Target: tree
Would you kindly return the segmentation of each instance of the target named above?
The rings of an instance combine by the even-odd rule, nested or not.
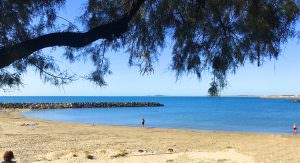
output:
[[[65,27],[58,23],[58,19],[63,19],[56,14],[64,4],[66,0],[28,0],[24,1],[2,0],[0,4],[0,87],[4,88],[22,85],[22,75],[27,71],[28,67],[32,67],[39,72],[42,80],[57,85],[67,84],[75,80],[76,76],[60,69],[60,65],[50,56],[41,52],[44,47],[62,47],[66,49],[64,55],[68,61],[73,62],[79,61],[83,58],[91,58],[96,69],[84,77],[101,86],[106,85],[104,77],[110,73],[109,61],[105,56],[106,50],[116,50],[125,49],[130,55],[128,64],[138,66],[142,75],[153,71],[152,63],[158,58],[160,48],[164,48],[168,37],[174,41],[172,55],[173,55],[171,68],[176,72],[177,77],[187,73],[196,74],[200,79],[203,70],[208,70],[212,73],[213,77],[209,94],[218,95],[220,90],[226,86],[226,77],[228,73],[233,73],[247,62],[256,63],[260,66],[265,59],[277,58],[280,53],[280,46],[290,38],[295,36],[295,24],[299,16],[299,8],[295,0],[164,0],[86,0],[83,14],[79,16],[80,22],[72,23],[67,20],[69,26]],[[85,27],[84,31],[75,26],[80,23]]]

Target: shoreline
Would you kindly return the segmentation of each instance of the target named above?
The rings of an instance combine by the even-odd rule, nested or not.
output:
[[[252,134],[256,134],[261,135],[259,134],[266,135],[292,135],[292,131],[289,133],[277,133],[259,132],[241,131],[235,131],[217,130],[203,130],[197,129],[179,128],[175,128],[157,127],[147,127],[147,124],[145,128],[149,129],[153,129],[172,130],[185,131],[204,132],[214,132],[233,133],[237,133]],[[42,121],[54,122],[65,123],[69,123],[76,124],[81,125],[79,124],[88,125],[100,126],[111,127],[123,127],[136,128],[140,128],[140,126],[121,125],[102,124],[89,123],[71,122],[56,120],[47,120],[36,118],[27,117],[23,115],[20,113],[20,116],[27,119],[32,119]],[[32,109],[34,110],[28,109],[22,109],[22,111],[21,112],[34,111],[38,111],[40,110]],[[42,108],[41,112],[43,110]]]
[[[122,126],[111,126],[84,124],[41,120],[37,119],[23,117],[21,114],[22,110],[17,109],[11,110],[0,110],[0,155],[6,150],[13,150],[18,162],[77,162],[113,162],[130,162],[137,163],[142,161],[147,162],[178,162],[182,161],[195,162],[278,162],[300,162],[300,157],[297,151],[300,151],[300,136],[295,137],[288,135],[232,132],[212,131],[187,130],[175,129],[149,128],[145,128]],[[20,123],[33,122],[39,124],[36,126],[20,126]]]

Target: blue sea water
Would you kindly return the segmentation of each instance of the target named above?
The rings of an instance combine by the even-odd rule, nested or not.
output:
[[[161,107],[145,108],[147,107],[133,108],[87,109],[69,109],[59,110],[31,111],[22,113],[26,117],[39,118],[39,119],[59,121],[74,122],[89,124],[114,125],[139,126],[141,118],[144,117],[146,121],[146,127],[171,128],[181,129],[202,130],[232,131],[237,132],[273,133],[288,134],[292,133],[292,126],[294,122],[300,125],[300,103],[297,103],[290,99],[264,99],[256,97],[145,97],[94,97],[90,96],[86,97],[78,97],[70,96],[68,97],[0,97],[0,102],[130,102],[134,101],[138,102],[147,101],[164,103],[165,107]]]

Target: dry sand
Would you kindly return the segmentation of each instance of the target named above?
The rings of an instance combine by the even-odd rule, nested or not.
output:
[[[42,163],[46,162],[53,163],[65,162],[70,163],[76,162],[115,163],[206,163],[210,162],[217,163],[240,162],[244,163],[255,162],[282,162],[295,163],[300,162],[300,136],[266,134],[244,133],[217,132],[209,131],[192,131],[169,129],[146,128],[111,126],[98,126],[72,123],[56,122],[24,118],[20,114],[20,110],[2,110],[0,113],[0,155],[6,150],[13,150],[18,163],[30,163],[35,162]],[[40,125],[34,126],[21,126],[22,123],[37,123]]]

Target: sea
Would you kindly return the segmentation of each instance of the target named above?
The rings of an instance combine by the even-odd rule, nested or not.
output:
[[[292,127],[294,122],[300,126],[300,104],[291,99],[268,99],[256,97],[182,97],[160,96],[129,96],[116,97],[86,96],[36,96],[32,97],[26,96],[17,97],[9,96],[1,96],[0,102],[158,102],[165,105],[162,107],[145,107],[123,108],[100,108],[64,109],[60,109],[36,111],[32,111],[22,112],[23,116],[33,118],[54,121],[73,122],[86,124],[105,125],[130,126],[141,126],[141,119],[145,118],[145,127],[150,128],[167,128],[191,130],[206,130],[215,131],[238,132],[270,133],[277,134],[292,134]]]

